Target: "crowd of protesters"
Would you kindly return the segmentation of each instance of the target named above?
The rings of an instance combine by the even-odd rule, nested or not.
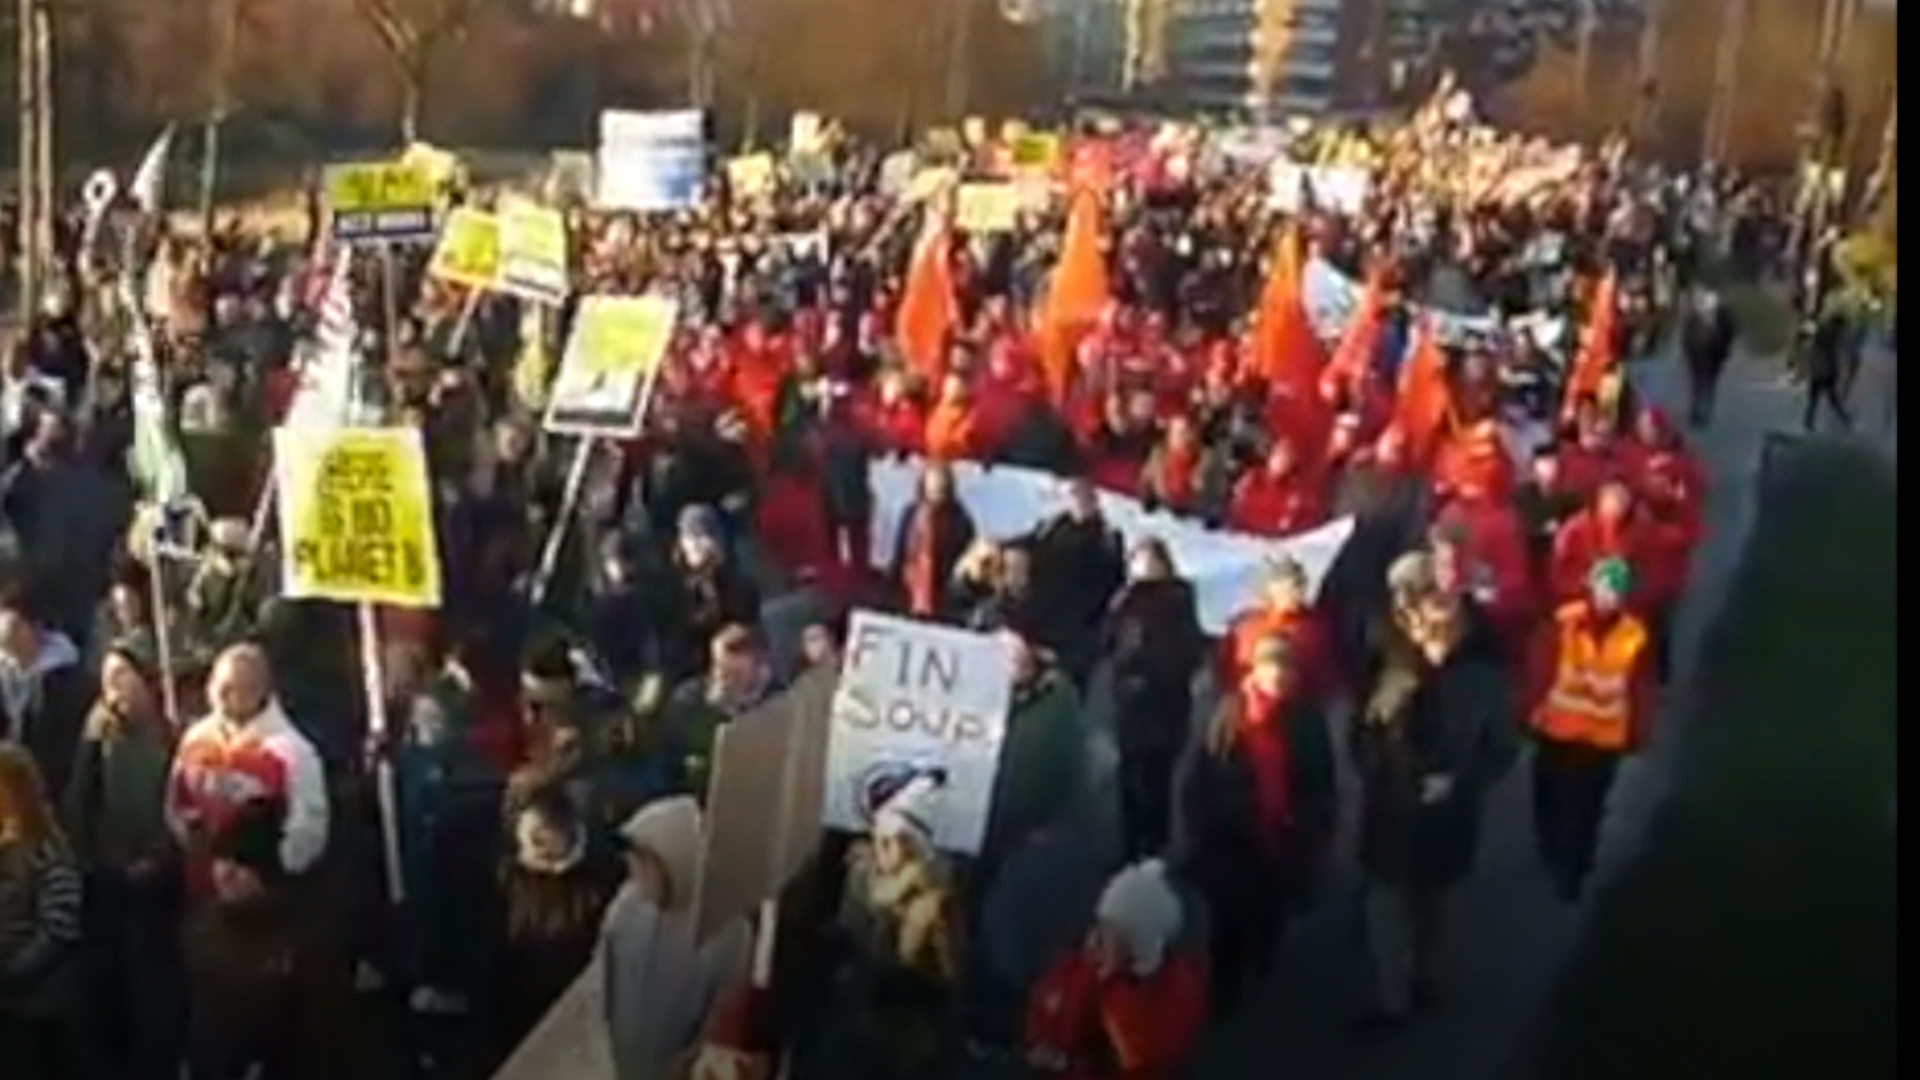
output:
[[[938,1077],[1001,1057],[1072,1080],[1172,1077],[1208,1027],[1253,1006],[1335,843],[1339,800],[1358,799],[1370,1000],[1355,1002],[1362,1035],[1387,1037],[1436,998],[1448,892],[1472,871],[1482,798],[1531,737],[1538,845],[1551,887],[1575,902],[1589,873],[1613,770],[1648,739],[1706,491],[1679,432],[1619,376],[1634,323],[1606,312],[1659,265],[1675,267],[1698,427],[1734,341],[1705,266],[1761,272],[1767,217],[1726,179],[1682,183],[1599,161],[1524,206],[1485,207],[1385,186],[1364,212],[1274,216],[1244,169],[1188,176],[1121,166],[1003,234],[971,237],[878,190],[878,157],[849,149],[808,189],[730,199],[721,179],[700,210],[656,220],[572,210],[578,292],[674,292],[681,321],[640,438],[596,449],[550,585],[532,602],[542,542],[559,522],[570,441],[542,433],[527,390],[523,311],[510,297],[464,298],[405,253],[359,282],[371,401],[426,435],[446,586],[439,612],[381,611],[390,738],[370,741],[349,611],[278,596],[270,532],[250,527],[268,468],[266,435],[289,404],[325,245],[282,246],[229,222],[206,241],[160,236],[146,277],[194,505],[158,510],[138,497],[126,348],[80,259],[5,354],[0,714],[0,1062],[24,1080],[370,1076],[486,1076],[597,955],[618,1077]],[[962,862],[933,846],[939,790],[913,782],[881,806],[868,837],[832,837],[782,899],[770,973],[750,974],[751,927],[696,941],[691,910],[714,733],[809,667],[836,669],[845,613],[860,604],[1009,635],[1018,668],[985,849]],[[1075,813],[1094,788],[1092,687],[1109,684],[1125,853],[1076,941],[1025,971],[1007,963],[989,896],[1002,869]],[[1259,603],[1210,640],[1169,548],[1150,539],[1128,550],[1099,511],[1100,487],[1232,530],[1282,538],[1350,513],[1357,529],[1324,586],[1277,560]],[[1027,465],[1063,476],[1068,509],[1025,538],[982,537],[947,469],[956,458]],[[1557,352],[1518,333],[1441,343],[1419,312],[1447,275],[1489,307],[1552,310],[1575,326]],[[1363,310],[1332,341],[1274,330],[1295,316],[1274,264],[1311,257],[1364,284]],[[1031,321],[1090,222],[1109,304],[1062,349]],[[889,454],[929,461],[892,551],[870,552],[870,462]],[[394,764],[405,903],[388,903],[370,762]],[[772,599],[802,588],[820,604],[795,643],[767,638],[761,616]],[[932,249],[948,310],[930,349],[908,315]],[[1566,250],[1549,266],[1520,257],[1546,232]],[[1508,434],[1526,424],[1550,433],[1515,455]],[[404,298],[388,326],[382,290]]]

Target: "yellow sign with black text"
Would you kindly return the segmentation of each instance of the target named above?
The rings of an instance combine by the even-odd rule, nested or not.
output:
[[[275,472],[279,504],[283,594],[290,598],[380,603],[413,608],[438,608],[442,600],[442,576],[437,552],[427,467],[420,433],[415,428],[281,428],[274,432]]]
[[[434,234],[434,215],[439,189],[429,168],[417,162],[397,161],[334,165],[326,168],[324,190],[332,233],[335,239],[347,241],[406,241],[426,239]]]
[[[501,273],[501,219],[493,214],[465,207],[455,208],[448,216],[429,264],[429,274],[438,279],[476,289],[493,289],[498,286]]]

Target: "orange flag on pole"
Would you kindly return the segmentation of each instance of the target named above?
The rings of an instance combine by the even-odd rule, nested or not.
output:
[[[1074,191],[1061,251],[1039,308],[1036,326],[1043,369],[1053,401],[1064,402],[1073,382],[1074,354],[1081,334],[1100,317],[1111,299],[1106,266],[1101,247],[1104,225],[1099,196],[1092,187],[1083,185]]]
[[[1609,270],[1596,287],[1585,328],[1578,349],[1569,366],[1563,394],[1562,417],[1570,419],[1581,399],[1599,396],[1607,375],[1617,367],[1619,359],[1617,345],[1619,338],[1617,282],[1616,272]]]
[[[1446,368],[1446,358],[1429,319],[1423,318],[1416,330],[1410,354],[1401,372],[1392,423],[1404,437],[1408,464],[1423,467],[1437,450],[1444,427],[1452,410],[1452,394]]]
[[[1302,298],[1303,258],[1298,230],[1290,226],[1281,236],[1259,302],[1254,328],[1250,361],[1251,373],[1265,380],[1271,390],[1305,400],[1316,395],[1318,376],[1326,361],[1324,350],[1311,324]]]
[[[959,319],[950,259],[950,233],[946,218],[929,208],[927,222],[911,258],[896,319],[895,332],[909,370],[934,384],[943,377],[951,335]]]

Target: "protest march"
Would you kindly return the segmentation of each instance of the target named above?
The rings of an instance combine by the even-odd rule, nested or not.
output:
[[[607,1080],[927,1080],[994,1076],[1158,1080],[1183,1076],[1213,1029],[1259,1011],[1314,905],[1353,905],[1352,1037],[1387,1043],[1423,1023],[1450,986],[1445,944],[1495,784],[1526,774],[1538,887],[1572,909],[1588,897],[1615,777],[1659,729],[1709,485],[1689,441],[1715,424],[1716,390],[1740,335],[1725,290],[1781,270],[1783,210],[1771,190],[1730,170],[1641,161],[1624,138],[1570,145],[1492,127],[1449,82],[1407,117],[1281,128],[1101,114],[1053,124],[968,116],[883,147],[801,112],[780,145],[726,153],[701,109],[602,111],[591,150],[559,148],[531,172],[494,177],[425,142],[315,170],[299,227],[266,229],[237,206],[208,234],[185,227],[165,178],[174,133],[72,189],[53,282],[10,330],[0,415],[0,1065],[6,1080],[489,1079],[557,1038]],[[1023,890],[1089,806],[1113,799],[1113,850],[1073,893],[1074,926],[1041,928]],[[1866,329],[1855,306],[1810,303],[1807,421],[1851,420],[1843,377]],[[1637,365],[1684,364],[1688,408],[1673,417],[1637,387]],[[592,1014],[591,1046],[548,1029],[568,1002]],[[1339,850],[1357,863],[1360,896],[1319,888]]]

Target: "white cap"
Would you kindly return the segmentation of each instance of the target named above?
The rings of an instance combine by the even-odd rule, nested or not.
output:
[[[933,850],[941,783],[935,775],[921,774],[911,779],[889,798],[875,813],[872,828],[876,836],[889,836],[916,844],[928,851]]]

